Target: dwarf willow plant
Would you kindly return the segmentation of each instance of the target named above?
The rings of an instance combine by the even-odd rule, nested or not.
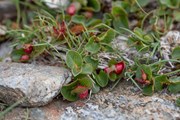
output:
[[[117,1],[113,4],[113,7],[111,13],[105,13],[103,19],[93,18],[88,19],[82,15],[75,15],[71,16],[64,14],[64,11],[59,12],[56,17],[49,13],[43,10],[37,12],[37,16],[34,18],[31,26],[25,26],[21,29],[13,30],[9,31],[15,40],[14,49],[11,55],[13,60],[17,62],[26,62],[21,60],[23,55],[27,55],[26,50],[23,46],[34,46],[30,54],[28,54],[29,58],[27,61],[32,60],[44,53],[48,53],[54,56],[58,56],[65,66],[71,70],[73,77],[70,83],[62,87],[61,91],[60,91],[64,98],[70,101],[76,101],[79,97],[83,98],[86,93],[82,94],[85,91],[90,91],[93,93],[97,93],[101,88],[106,87],[110,83],[114,83],[115,86],[121,79],[130,79],[141,91],[142,89],[144,95],[152,95],[156,91],[161,91],[166,85],[170,92],[176,93],[180,92],[180,83],[179,78],[171,78],[168,76],[179,71],[178,70],[168,74],[162,75],[158,74],[158,71],[169,61],[163,60],[155,61],[151,61],[151,59],[156,53],[160,52],[159,45],[159,33],[155,34],[154,31],[148,33],[144,32],[142,28],[135,28],[134,31],[129,30],[128,13],[137,12],[137,6],[141,7],[146,5],[149,3],[138,0],[132,3],[136,5],[135,9],[130,10],[129,7],[130,3],[126,0],[121,2]],[[120,54],[121,51],[115,50],[112,46],[113,39],[118,35],[122,35],[122,33],[130,35],[127,42],[139,52],[137,53],[148,53],[150,54],[149,58],[134,58],[135,64],[131,66],[129,65],[127,60]],[[113,53],[117,58],[108,61],[107,68],[102,69],[98,67],[100,63],[98,56],[98,53],[106,52]],[[86,1],[88,0],[83,1],[79,0],[83,10],[89,10],[95,12],[100,11],[100,4],[98,0]],[[179,48],[176,48],[173,52],[171,61],[179,63]],[[66,54],[65,59],[62,57],[60,46]],[[118,75],[117,71],[122,71]],[[138,86],[142,83],[142,87]],[[53,54],[55,50],[56,54]]]

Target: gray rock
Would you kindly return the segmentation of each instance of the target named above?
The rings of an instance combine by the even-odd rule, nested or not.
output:
[[[165,36],[161,37],[160,46],[161,46],[162,54],[165,60],[168,60],[172,57],[170,57],[172,52],[175,47],[180,46],[180,31],[169,31]],[[172,65],[174,64],[169,61],[168,63],[170,64],[172,68],[176,66]]]
[[[71,74],[67,69],[63,68],[46,66],[38,66],[30,64],[10,63],[0,63],[0,101],[2,101],[8,104],[11,104],[21,99],[22,98],[26,97],[26,100],[20,105],[23,106],[30,106],[28,107],[37,106],[41,106],[46,104],[50,102],[53,98],[57,96],[63,84],[67,84],[71,79]]]
[[[79,101],[71,103],[60,99],[53,100],[50,104],[42,107],[32,108],[28,108],[29,113],[25,108],[15,108],[10,112],[8,112],[3,120],[24,120],[26,116],[30,116],[27,118],[30,120],[180,120],[180,108],[175,105],[174,101],[180,97],[180,94],[160,94],[156,93],[152,96],[142,96],[142,94],[136,92],[132,93],[131,89],[133,87],[131,83],[125,83],[128,81],[122,81],[113,91],[109,91],[109,88],[105,88],[101,90],[98,94],[92,95],[90,100],[86,101]]]
[[[11,62],[12,61],[10,57],[10,55],[13,49],[13,47],[11,47],[12,43],[11,41],[6,41],[0,44],[0,61],[7,62]]]
[[[2,42],[6,40],[7,38],[7,34],[6,36],[7,32],[7,28],[5,26],[1,25],[0,26],[0,42]]]
[[[64,113],[61,117],[61,120],[68,120],[66,119],[71,120],[78,120],[78,116],[74,111],[72,107],[67,107],[65,112]]]

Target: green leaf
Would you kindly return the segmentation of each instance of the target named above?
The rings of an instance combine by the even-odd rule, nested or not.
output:
[[[83,86],[85,86],[89,88],[89,89],[92,88],[93,84],[92,80],[90,78],[86,77],[80,79],[78,79],[78,82]]]
[[[143,38],[146,42],[146,43],[150,43],[149,44],[154,42],[154,40],[151,35],[147,34],[149,35],[144,35]]]
[[[104,13],[103,16],[103,23],[109,26],[111,26],[111,23],[112,19],[113,19],[111,14],[109,13]]]
[[[86,56],[85,58],[84,56],[84,61],[89,64],[91,64],[91,65],[93,68],[93,70],[97,69],[99,63],[98,60],[95,59],[90,56]]]
[[[114,30],[110,29],[106,32],[104,33],[103,34],[100,38],[101,42],[106,43],[111,43],[115,37],[116,33],[115,34]]]
[[[169,83],[169,80],[168,80],[166,75],[163,75],[155,77],[155,82],[154,86],[156,91],[159,91],[163,89],[163,84],[165,84]]]
[[[78,75],[82,72],[82,68],[80,67],[74,67],[73,66],[72,71],[73,76],[77,76]]]
[[[150,0],[137,0],[137,2],[138,2],[140,6],[144,7],[144,6],[148,5],[149,2],[150,4]]]
[[[64,98],[65,99],[69,101],[76,101],[78,98],[77,94],[73,94],[71,91],[78,85],[78,81],[75,81],[71,83],[62,87],[61,89],[61,93]]]
[[[93,68],[91,64],[87,63],[88,64],[84,64],[82,67],[82,71],[81,74],[91,74],[93,72]]]
[[[117,7],[121,7],[122,8],[129,13],[130,12],[131,4],[130,2],[126,1],[116,1],[112,3],[112,6],[115,7],[116,6]]]
[[[117,80],[118,77],[116,73],[110,73],[108,77],[111,81],[113,81]]]
[[[142,77],[142,73],[141,70],[143,70],[147,76],[147,80],[152,80],[152,71],[150,66],[146,65],[142,65],[138,67],[136,71],[136,78],[141,78]]]
[[[112,8],[112,13],[113,17],[116,17],[114,18],[118,17],[127,16],[127,15],[126,11],[121,7],[115,6]]]
[[[66,63],[69,68],[78,68],[82,66],[83,62],[83,61],[81,56],[78,52],[74,51],[71,50],[67,52],[66,57]]]
[[[101,47],[102,51],[107,52],[111,52],[111,53],[115,51],[114,48],[113,48],[111,43],[107,44],[108,43],[101,43]]]
[[[180,22],[180,11],[174,11],[173,14],[175,20],[179,22]]]
[[[95,53],[97,53],[100,49],[101,45],[100,47],[100,44],[95,42],[93,36],[86,45],[85,48],[88,52]]]
[[[170,82],[175,83],[180,82],[180,75],[179,77],[175,76],[175,77],[168,78],[170,79]]]
[[[128,20],[128,16],[126,12],[123,8],[119,7],[116,7],[116,6],[112,8],[112,14],[114,19],[113,20],[113,25],[116,30],[121,31],[123,30],[121,29],[119,28],[122,27],[128,28],[129,26]]]
[[[180,96],[178,99],[177,97],[176,104],[176,105],[180,107]]]
[[[99,86],[104,87],[108,84],[108,76],[102,69],[99,74],[95,76],[96,80],[96,82],[97,82]]]
[[[94,26],[102,22],[102,20],[98,19],[96,19],[92,18],[94,19],[89,19],[85,24],[86,27],[89,27]]]
[[[150,66],[146,65],[142,65],[143,72],[144,71],[147,75],[147,79],[150,80],[152,79],[152,71]]]
[[[86,90],[88,90],[88,88],[86,87],[81,88],[77,87],[70,92],[73,94],[78,94],[84,92]]]
[[[67,55],[66,56],[66,63],[69,68],[71,68],[73,75],[76,76],[81,73],[82,69],[83,60],[82,59],[81,55],[75,51],[70,51],[72,50],[68,51]]]
[[[11,57],[13,61],[18,62],[20,61],[21,56],[25,54],[23,50],[24,49],[18,49],[20,50],[15,50],[11,53]]]
[[[180,91],[180,82],[175,82],[177,83],[173,83],[168,86],[168,90],[172,93],[179,93]]]
[[[172,54],[172,58],[175,59],[180,59],[180,47],[179,46],[175,48],[174,47]]]
[[[72,20],[72,22],[79,24],[85,24],[85,17],[81,15],[74,15],[71,20]]]
[[[38,57],[46,50],[47,46],[48,45],[42,45],[38,46],[35,46],[33,52],[31,54],[32,57],[34,58]],[[38,44],[42,44],[44,43],[40,43]]]
[[[180,4],[180,1],[178,0],[160,0],[160,3],[167,6],[167,7],[174,8],[178,8]]]
[[[92,88],[92,93],[98,93],[100,90],[100,86],[99,85],[95,83]]]
[[[143,32],[141,28],[135,27],[134,30],[133,30],[136,35],[142,38],[145,33]]]
[[[141,78],[142,73],[141,72],[142,69],[141,66],[137,68],[136,73],[136,78]]]
[[[109,59],[108,66],[111,66],[117,64],[117,61],[115,59],[111,59],[110,61]]]
[[[154,90],[153,85],[148,85],[150,86],[145,86],[143,89],[143,94],[149,96],[151,96],[153,94]]]
[[[86,0],[75,0],[77,1],[84,6],[87,6],[87,2],[89,1]]]
[[[91,10],[96,12],[100,11],[101,5],[100,6],[100,1],[98,0],[88,0],[88,3],[86,8],[84,9]]]

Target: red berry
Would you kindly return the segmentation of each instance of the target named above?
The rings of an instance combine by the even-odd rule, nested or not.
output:
[[[53,28],[54,34],[58,36],[59,37],[63,37],[61,36],[65,35],[66,31],[66,28],[64,20],[61,24],[59,22],[58,25],[57,29],[54,25]]]
[[[141,84],[145,85],[149,85],[150,83],[150,81],[149,80],[145,80],[137,78],[135,78],[136,81]]]
[[[147,80],[147,76],[143,70],[141,70],[141,75],[142,73],[141,77],[143,80]]]
[[[108,74],[109,74],[114,71],[114,67],[112,66],[110,67],[108,67],[104,68],[104,72]]]
[[[30,54],[32,53],[33,49],[33,48],[32,44],[24,44],[23,49],[25,53]]]
[[[104,68],[104,72],[108,73],[109,71],[109,67],[105,67],[107,68]]]
[[[123,71],[125,67],[125,63],[123,62],[124,61],[120,62],[116,64],[115,65],[115,73],[117,74],[121,74]]]
[[[78,95],[80,99],[84,99],[87,98],[88,94],[88,89]]]
[[[57,24],[59,25],[59,31],[61,34],[65,34],[66,28],[64,20],[61,24]]]
[[[84,12],[84,16],[87,18],[92,18],[93,16],[93,12],[89,11],[85,11],[87,12]]]
[[[76,8],[74,4],[71,4],[67,9],[66,11],[68,15],[69,14],[71,16],[73,16],[76,12]]]
[[[76,90],[76,94],[77,93],[79,98],[81,99],[85,99],[88,95],[88,88],[85,86],[79,85],[73,90],[75,90],[74,93]]]
[[[56,27],[54,26],[53,25],[53,30],[56,35],[60,34],[59,33]]]
[[[22,55],[20,59],[20,61],[25,62],[23,61],[28,61],[29,60],[29,56],[27,55]]]

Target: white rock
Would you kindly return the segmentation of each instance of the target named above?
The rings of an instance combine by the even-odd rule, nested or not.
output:
[[[70,82],[71,78],[71,74],[67,69],[63,68],[46,66],[39,66],[30,64],[10,63],[0,63],[0,100],[8,104],[11,104],[17,101],[22,98],[28,98],[20,105],[23,106],[31,106],[29,107],[36,106],[40,106],[44,105],[48,103],[55,97],[58,95],[62,86],[67,83]]]
[[[47,6],[51,8],[55,8],[66,7],[68,5],[69,1],[70,0],[43,0],[46,4]]]
[[[172,52],[175,47],[180,46],[180,31],[169,31],[165,36],[161,37],[160,46],[161,44],[162,53],[165,60],[169,60],[170,58],[170,56]],[[173,69],[174,65],[169,61],[169,63]]]

